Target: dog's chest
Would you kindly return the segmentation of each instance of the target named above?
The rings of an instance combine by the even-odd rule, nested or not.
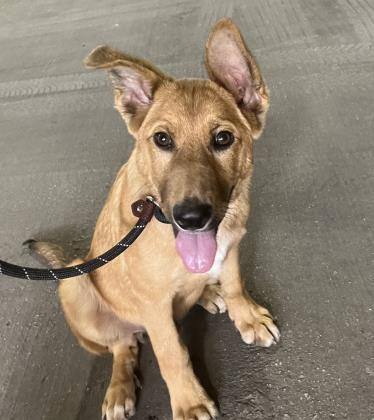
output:
[[[233,242],[233,235],[226,231],[221,234],[217,238],[217,250],[214,262],[212,267],[208,273],[210,279],[209,283],[211,284],[217,282],[221,273],[223,264],[226,257],[229,249]]]

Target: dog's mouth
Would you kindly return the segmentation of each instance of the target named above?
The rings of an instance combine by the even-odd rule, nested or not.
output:
[[[205,273],[210,270],[214,263],[217,248],[216,233],[217,235],[218,224],[215,226],[211,226],[207,229],[202,231],[188,231],[180,229],[175,223],[172,224],[175,237],[175,241],[176,249],[183,262],[186,269],[192,273]]]
[[[232,187],[229,192],[228,199],[224,206],[225,209],[222,215],[218,216],[214,211],[211,218],[203,228],[192,230],[182,228],[176,221],[173,214],[170,218],[175,237],[175,243],[176,249],[187,270],[192,273],[206,273],[210,271],[214,263],[217,251],[217,234],[218,228],[226,213],[234,187]]]

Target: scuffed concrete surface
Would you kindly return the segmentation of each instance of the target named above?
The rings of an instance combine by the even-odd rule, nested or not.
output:
[[[272,310],[282,331],[282,342],[269,350],[251,348],[242,343],[227,315],[211,316],[196,308],[183,324],[184,336],[191,349],[195,369],[212,396],[219,402],[223,419],[312,419],[373,420],[374,412],[373,174],[374,6],[366,0],[312,1],[215,1],[131,0],[91,1],[21,0],[0,3],[0,257],[18,263],[35,264],[19,246],[28,237],[51,239],[64,245],[73,254],[85,254],[96,219],[118,167],[127,159],[133,143],[112,106],[112,96],[104,74],[84,71],[80,61],[95,45],[107,43],[155,62],[164,70],[178,77],[204,76],[202,53],[209,27],[221,16],[233,16],[256,55],[271,89],[272,105],[265,134],[255,147],[255,171],[252,194],[253,205],[248,234],[242,246],[242,270],[253,296]],[[96,359],[79,348],[66,326],[58,304],[54,285],[29,283],[2,277],[0,281],[0,419],[92,420],[100,417],[100,407],[110,375],[110,358]],[[135,420],[170,420],[168,397],[149,343],[143,346],[141,357],[142,387]]]

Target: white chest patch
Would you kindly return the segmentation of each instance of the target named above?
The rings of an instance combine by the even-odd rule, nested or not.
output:
[[[232,235],[228,232],[224,233],[226,234],[222,234],[217,237],[217,250],[214,262],[212,267],[209,271],[208,274],[211,278],[216,280],[219,278],[224,260],[225,260],[228,250],[231,244],[233,239]]]

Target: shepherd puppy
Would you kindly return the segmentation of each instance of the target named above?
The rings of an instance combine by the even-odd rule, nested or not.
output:
[[[107,70],[114,87],[115,106],[136,142],[128,162],[120,169],[97,223],[87,260],[101,254],[118,242],[133,226],[137,219],[131,212],[132,203],[149,195],[153,196],[171,224],[164,224],[153,218],[139,239],[121,256],[97,271],[60,282],[59,292],[66,319],[81,345],[89,351],[98,354],[113,353],[113,372],[102,407],[102,415],[109,420],[122,420],[135,414],[136,369],[139,333],[148,334],[169,392],[174,420],[205,420],[217,417],[217,409],[195,376],[188,353],[179,336],[175,322],[181,319],[196,302],[212,313],[228,311],[230,317],[246,343],[267,347],[278,341],[280,334],[268,310],[258,305],[246,292],[240,273],[239,260],[239,243],[246,231],[246,222],[249,212],[249,188],[253,167],[252,150],[254,141],[262,132],[269,103],[268,90],[255,60],[248,49],[239,30],[231,20],[225,18],[216,23],[209,36],[206,46],[206,64],[209,80],[191,79],[176,80],[162,72],[150,63],[105,46],[98,46],[85,60],[87,67]],[[67,264],[57,247],[36,241],[33,248],[54,267],[77,264],[85,260],[76,260]]]

